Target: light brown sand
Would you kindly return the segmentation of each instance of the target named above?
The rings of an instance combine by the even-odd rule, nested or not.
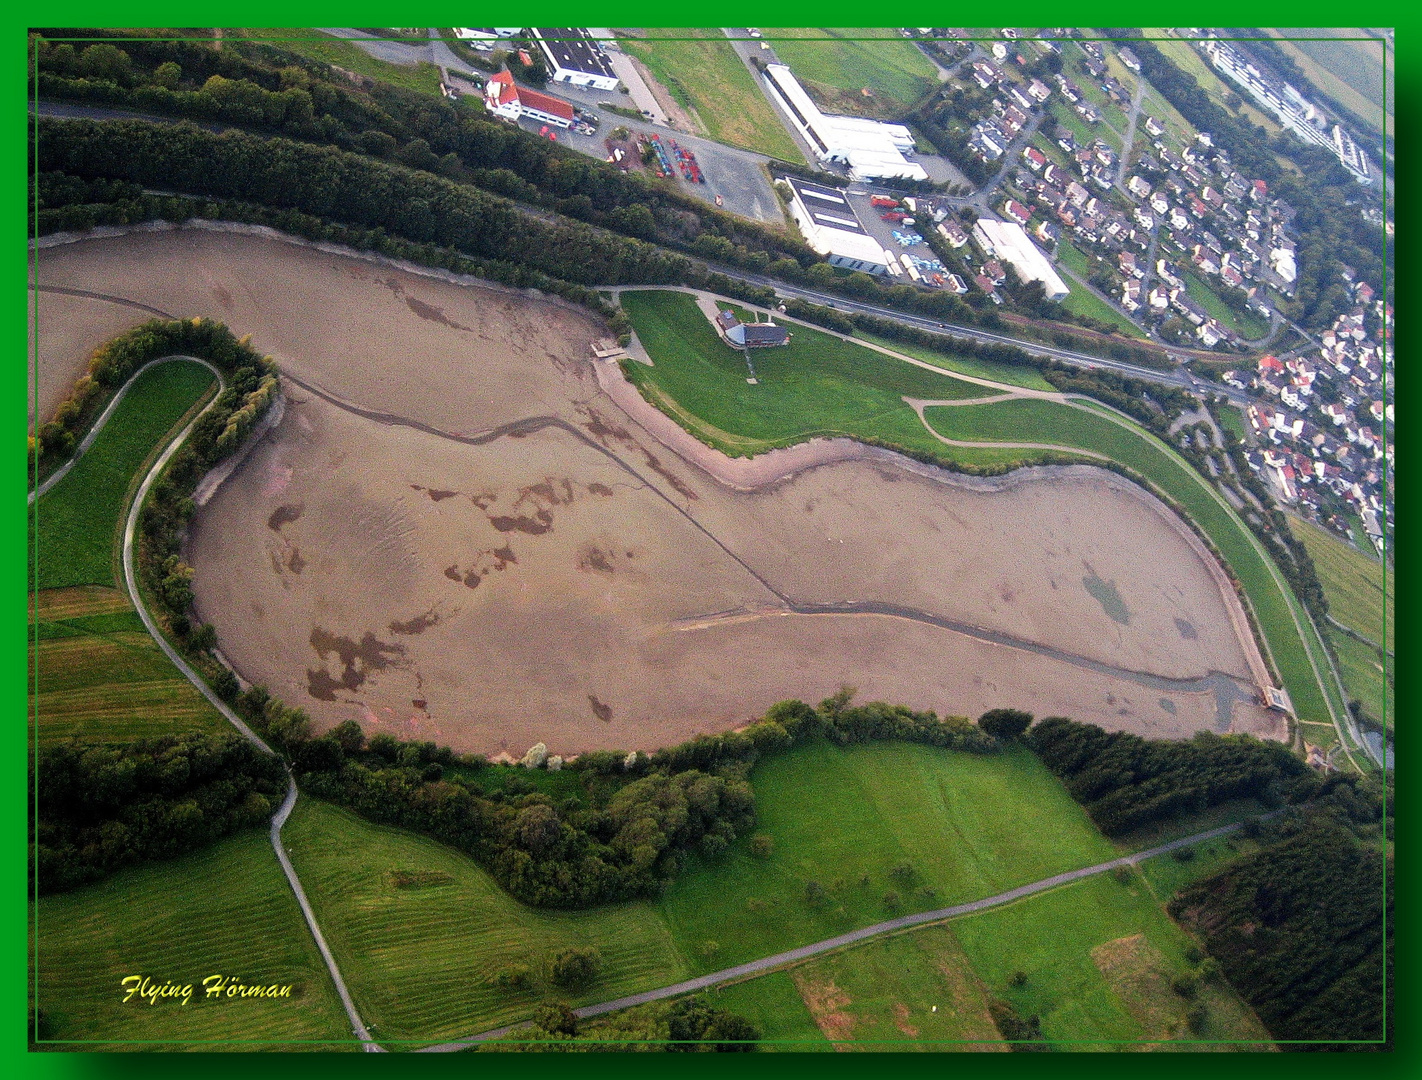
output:
[[[1250,670],[1209,571],[1180,535],[1108,473],[990,485],[941,483],[942,474],[875,451],[778,478],[806,461],[783,457],[754,481],[761,490],[736,491],[655,439],[600,389],[587,346],[600,332],[592,318],[504,292],[473,289],[257,238],[184,232],[81,243],[49,252],[42,269],[59,282],[225,319],[293,374],[286,417],[196,517],[190,543],[199,613],[217,626],[223,650],[243,676],[308,709],[321,727],[354,717],[368,727],[491,753],[545,741],[554,752],[656,746],[741,724],[784,696],[818,700],[848,681],[860,694],[961,715],[1004,704],[1157,735],[1183,736],[1217,724],[1212,691],[1143,684],[1130,671],[1187,680],[1222,671],[1247,679]],[[914,611],[1060,651],[1073,662],[904,617]],[[899,614],[791,613],[790,607],[851,601],[892,606]],[[1263,711],[1236,703],[1233,729],[1271,733],[1277,725]],[[1083,583],[1119,594],[1115,620]],[[819,443],[799,455],[833,459],[844,448]]]
[[[32,354],[37,357],[30,370],[28,418],[31,429],[48,422],[61,402],[69,396],[77,379],[87,373],[90,356],[95,346],[152,317],[145,312],[108,301],[42,292],[30,296],[39,298],[32,309],[32,332],[37,324],[38,334],[31,338]]]

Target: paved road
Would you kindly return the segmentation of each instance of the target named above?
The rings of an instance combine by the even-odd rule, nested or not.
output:
[[[165,448],[144,478],[131,504],[123,535],[122,562],[126,590],[145,627],[171,662],[242,736],[269,755],[275,752],[229,706],[218,697],[167,641],[145,606],[137,581],[134,556],[134,542],[139,514],[148,493],[156,479],[199,421],[215,404],[226,385],[221,373],[209,362],[190,356],[169,356],[152,362],[130,377],[123,389],[127,389],[140,372],[156,363],[183,360],[201,365],[213,373],[219,384],[218,394]],[[368,1051],[381,1051],[361,1020],[281,841],[280,832],[296,801],[297,790],[288,770],[289,786],[285,799],[272,820],[270,835],[276,854],[329,971],[352,1026],[353,1033]],[[111,413],[109,408],[94,427],[95,435]]]
[[[1113,860],[1056,875],[982,899],[932,911],[899,917],[791,950],[664,987],[573,1010],[579,1018],[588,1018],[698,991],[722,984],[754,976],[875,937],[971,914],[1008,904],[1032,895],[1121,867],[1132,867],[1146,859],[1232,833],[1241,828],[1240,823],[1212,829]],[[509,1025],[463,1039],[425,1048],[422,1052],[450,1052],[463,1050],[480,1042],[499,1038],[523,1025]]]

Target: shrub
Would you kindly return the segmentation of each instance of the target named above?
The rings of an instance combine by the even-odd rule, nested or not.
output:
[[[1171,989],[1179,996],[1186,999],[1192,999],[1197,995],[1199,988],[1199,976],[1192,971],[1178,974],[1171,981]]]
[[[1188,846],[1183,846],[1173,850],[1172,856],[1177,862],[1184,863],[1190,862],[1194,859],[1196,854],[1193,848]]]
[[[901,907],[901,899],[898,893],[894,891],[889,891],[884,894],[883,899],[883,903],[886,909],[891,912],[897,912]]]
[[[804,894],[805,901],[813,910],[821,907],[827,902],[828,896],[823,886],[818,881],[810,880],[805,883]]]
[[[597,979],[601,970],[601,954],[595,947],[571,947],[560,952],[555,956],[550,966],[549,979],[557,986],[570,990],[581,990],[593,984]]]
[[[1015,988],[1019,988],[1027,984],[1028,977],[1025,971],[1016,970],[1009,979],[1009,985]]]
[[[767,859],[773,854],[775,845],[772,837],[765,834],[757,834],[751,837],[749,844],[750,853],[758,859]]]
[[[495,982],[499,989],[510,992],[526,992],[532,988],[532,971],[527,965],[515,963],[507,966],[498,972],[495,978]]]
[[[1005,708],[999,708],[983,713],[978,720],[978,726],[983,732],[1003,741],[1010,741],[1021,737],[1030,725],[1033,718],[1032,714],[1020,710]]]

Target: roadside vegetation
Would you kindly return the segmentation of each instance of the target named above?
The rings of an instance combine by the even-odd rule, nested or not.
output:
[[[350,41],[324,34],[312,28],[243,28],[225,33],[259,42],[268,42],[283,50],[323,63],[334,65],[347,71],[422,94],[441,98],[439,69],[433,63],[421,62],[415,65],[393,64],[375,58]]]
[[[646,29],[646,36],[619,38],[620,48],[644,63],[682,106],[692,110],[712,139],[793,163],[802,160],[801,153],[730,42],[719,29],[697,28]]]

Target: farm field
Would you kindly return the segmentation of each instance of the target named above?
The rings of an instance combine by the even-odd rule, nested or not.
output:
[[[193,686],[176,671],[147,632],[124,594],[117,590],[89,587],[43,591],[32,601],[38,638],[30,644],[30,664],[38,683],[33,702],[41,744],[75,737],[93,741],[125,741],[191,731],[226,732],[229,726]]]
[[[591,989],[570,999],[576,1006],[677,982],[685,976],[684,962],[655,909],[645,901],[570,912],[531,909],[510,898],[466,855],[413,833],[374,824],[340,808],[307,797],[299,802],[283,833],[296,869],[364,1020],[378,1039],[417,1045],[476,1033],[529,1016],[540,999],[566,995],[549,987],[538,966],[564,947],[593,945],[603,954],[603,975]],[[517,962],[535,969],[535,992],[502,991],[493,982],[500,971]]]
[[[38,952],[36,1003],[54,1023],[56,1039],[83,1039],[85,1046],[59,1049],[117,1050],[182,1049],[199,1050],[280,1049],[313,1050],[352,1048],[337,1041],[353,1038],[330,978],[263,829],[235,835],[202,852],[168,862],[123,871],[102,882],[72,892],[43,897],[32,907]],[[251,983],[293,985],[292,998],[203,1001],[202,979],[215,973]],[[119,981],[133,974],[150,977],[157,986],[169,980],[195,986],[191,1002],[123,1003]]]
[[[995,995],[1013,1004],[1020,1016],[1039,1015],[1044,1038],[1074,1050],[1113,1049],[1115,1044],[1145,1040],[1182,1040],[1176,1048],[1166,1041],[1159,1049],[1248,1049],[1247,1045],[1193,1044],[1186,1023],[1187,1002],[1170,989],[1170,978],[1189,968],[1184,953],[1191,939],[1173,923],[1137,874],[1125,885],[1105,873],[1009,905],[957,919],[950,924],[982,983]],[[1207,1019],[1200,1039],[1268,1042],[1268,1036],[1252,1012],[1226,985],[1204,984],[1197,1000],[1205,1006]],[[1027,975],[1020,988],[1010,985],[1015,971]]]
[[[35,520],[38,565],[32,585],[40,589],[90,584],[113,585],[117,583],[116,539],[120,517],[142,464],[153,454],[156,446],[217,384],[209,370],[191,363],[173,362],[152,367],[134,382],[87,453],[63,480],[37,501]]]
[[[1331,616],[1366,637],[1388,648],[1392,648],[1395,602],[1394,584],[1392,570],[1370,552],[1360,552],[1321,528],[1294,518],[1290,525],[1308,550],[1325,591]]]
[[[756,978],[705,991],[705,999],[714,1006],[727,1009],[750,1020],[761,1031],[762,1041],[758,1049],[762,1052],[831,1052],[835,1047],[824,1037],[789,971],[782,970]]]
[[[1329,714],[1291,614],[1293,601],[1272,578],[1266,561],[1240,523],[1195,473],[1154,439],[1133,426],[1124,427],[1100,414],[1042,401],[1010,401],[995,405],[974,405],[926,410],[930,423],[945,437],[969,440],[1020,440],[1024,431],[1031,431],[1035,438],[1098,451],[1146,476],[1185,508],[1216,545],[1246,589],[1301,719],[1328,720]]]
[[[719,29],[665,29],[646,29],[646,37],[628,37],[620,39],[621,48],[647,65],[683,106],[693,109],[712,139],[786,161],[798,162],[802,155],[729,41]]]
[[[1384,668],[1384,659],[1371,647],[1332,627],[1328,627],[1326,631],[1338,661],[1339,671],[1350,697],[1358,700],[1367,714],[1385,725],[1390,732],[1394,719],[1393,659],[1387,658]]]
[[[896,30],[885,28],[850,29],[777,28],[762,31],[777,55],[804,82],[813,83],[832,111],[885,118],[904,113],[938,84],[937,72],[931,61],[911,42],[902,38]]]
[[[1360,36],[1359,31],[1339,28],[1311,28],[1283,30],[1271,29],[1265,30],[1298,65],[1319,90],[1371,126],[1375,134],[1382,135],[1386,123],[1388,135],[1392,132],[1393,112],[1385,107],[1384,41],[1370,36]],[[1304,37],[1328,40],[1295,40]]]
[[[753,772],[760,832],[771,837],[775,851],[764,861],[752,857],[744,840],[714,864],[700,865],[677,881],[657,904],[693,974],[716,970],[832,936],[903,913],[934,909],[991,895],[1046,876],[1115,857],[1115,851],[1047,769],[1025,749],[986,757],[897,742],[839,748],[824,740],[767,761]],[[807,884],[814,880],[824,891],[823,901],[807,899]],[[893,872],[906,863],[912,872]],[[891,906],[884,897],[898,894]]]

